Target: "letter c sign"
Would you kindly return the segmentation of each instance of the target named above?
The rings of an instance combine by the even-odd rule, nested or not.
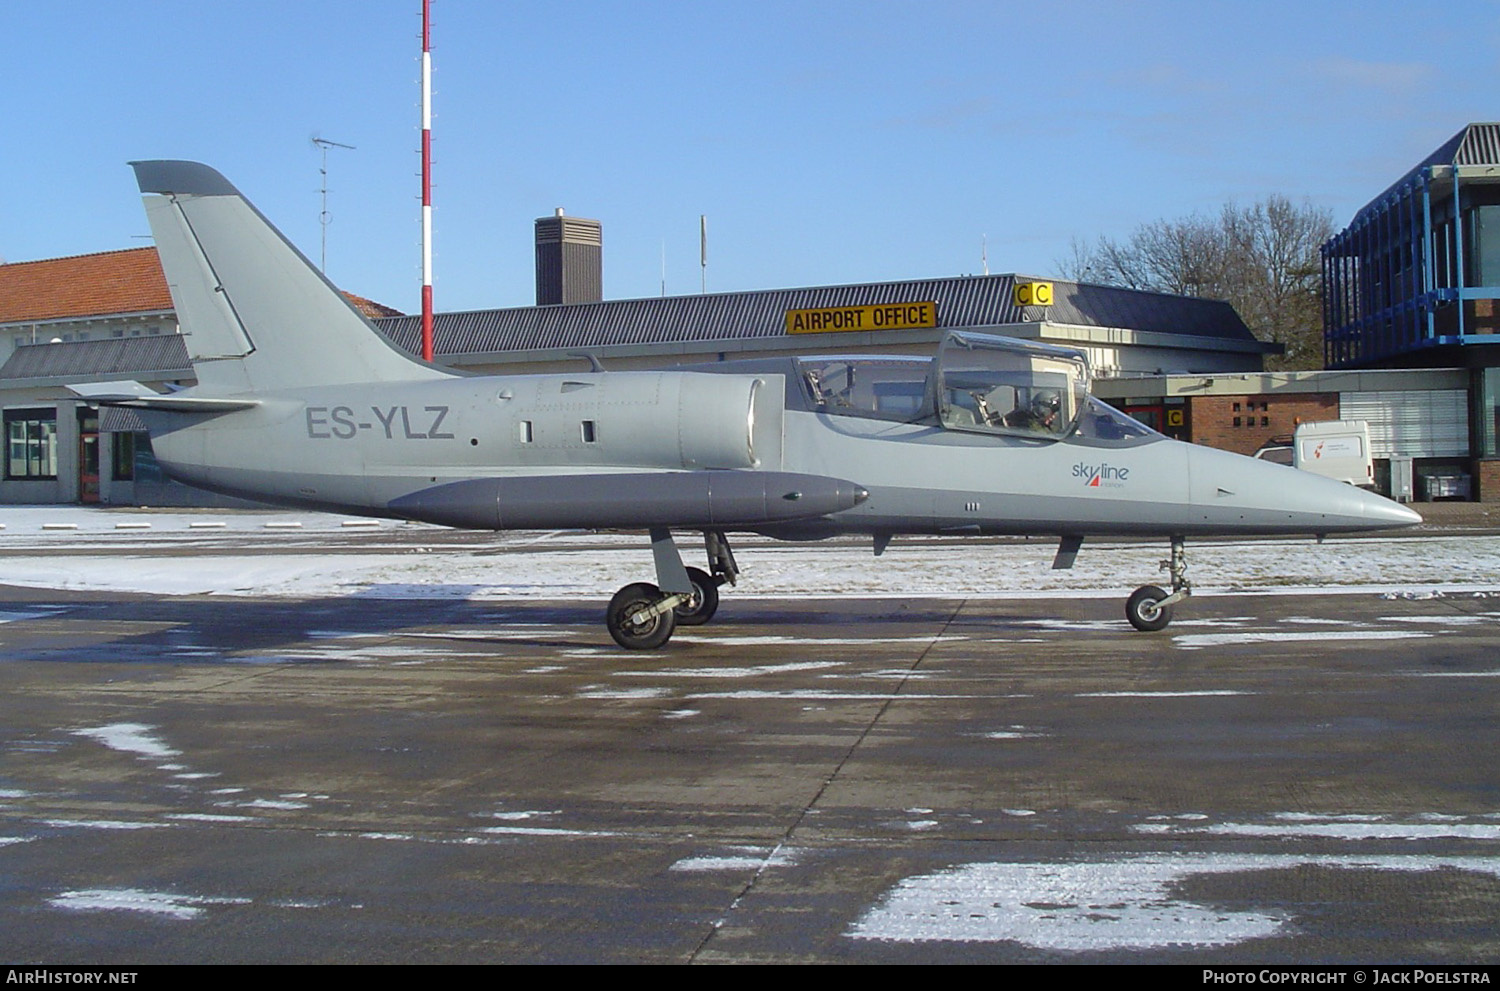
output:
[[[1014,288],[1014,304],[1020,307],[1031,306],[1050,306],[1053,302],[1053,284],[1049,282],[1029,282],[1025,283],[1017,283]]]

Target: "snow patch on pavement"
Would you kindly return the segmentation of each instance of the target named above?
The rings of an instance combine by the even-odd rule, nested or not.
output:
[[[64,892],[47,900],[53,907],[73,911],[133,911],[180,920],[191,920],[201,917],[210,906],[249,904],[251,900],[244,898],[216,898],[145,891],[138,889],[86,889]]]
[[[168,758],[180,756],[180,752],[168,746],[153,735],[155,727],[134,723],[118,723],[104,726],[74,730],[74,734],[92,739],[110,748],[144,758]]]
[[[1500,858],[1421,856],[1312,856],[1241,854],[1166,854],[1086,862],[1038,863],[973,863],[902,880],[845,933],[855,939],[907,942],[943,941],[1020,943],[1037,949],[1076,952],[1174,947],[1217,947],[1278,935],[1295,917],[1289,909],[1261,911],[1195,903],[1179,894],[1180,883],[1194,876],[1233,874],[1314,866],[1351,870],[1422,872],[1455,869],[1500,876]]]

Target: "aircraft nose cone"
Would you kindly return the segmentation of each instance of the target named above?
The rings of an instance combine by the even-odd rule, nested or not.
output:
[[[1358,488],[1343,482],[1321,477],[1296,469],[1284,469],[1283,473],[1290,472],[1293,476],[1277,488],[1278,500],[1306,519],[1316,531],[1327,532],[1371,530],[1411,526],[1422,522],[1422,516],[1409,508],[1373,492]]]
[[[1381,525],[1398,526],[1408,526],[1423,523],[1423,516],[1406,506],[1373,493],[1361,491],[1365,501],[1361,507],[1363,514],[1372,521]]]
[[[1422,517],[1410,508],[1373,492],[1328,479],[1316,478],[1316,482],[1321,483],[1327,488],[1337,489],[1337,498],[1323,497],[1329,499],[1330,516],[1336,518],[1335,529],[1378,529],[1410,526],[1423,522]]]
[[[1196,505],[1201,508],[1207,521],[1243,527],[1247,532],[1318,533],[1353,532],[1410,526],[1423,522],[1419,513],[1375,493],[1305,471],[1194,445],[1189,451],[1188,461]]]

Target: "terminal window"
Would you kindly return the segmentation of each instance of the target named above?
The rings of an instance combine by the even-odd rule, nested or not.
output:
[[[16,480],[30,479],[34,480],[55,479],[57,474],[56,410],[8,410],[3,414],[7,441],[6,478]]]

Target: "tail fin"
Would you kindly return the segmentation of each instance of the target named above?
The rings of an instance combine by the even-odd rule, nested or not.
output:
[[[440,378],[449,374],[397,351],[304,256],[217,171],[198,163],[175,161],[132,162],[192,365],[203,393],[228,395],[323,384]]]

